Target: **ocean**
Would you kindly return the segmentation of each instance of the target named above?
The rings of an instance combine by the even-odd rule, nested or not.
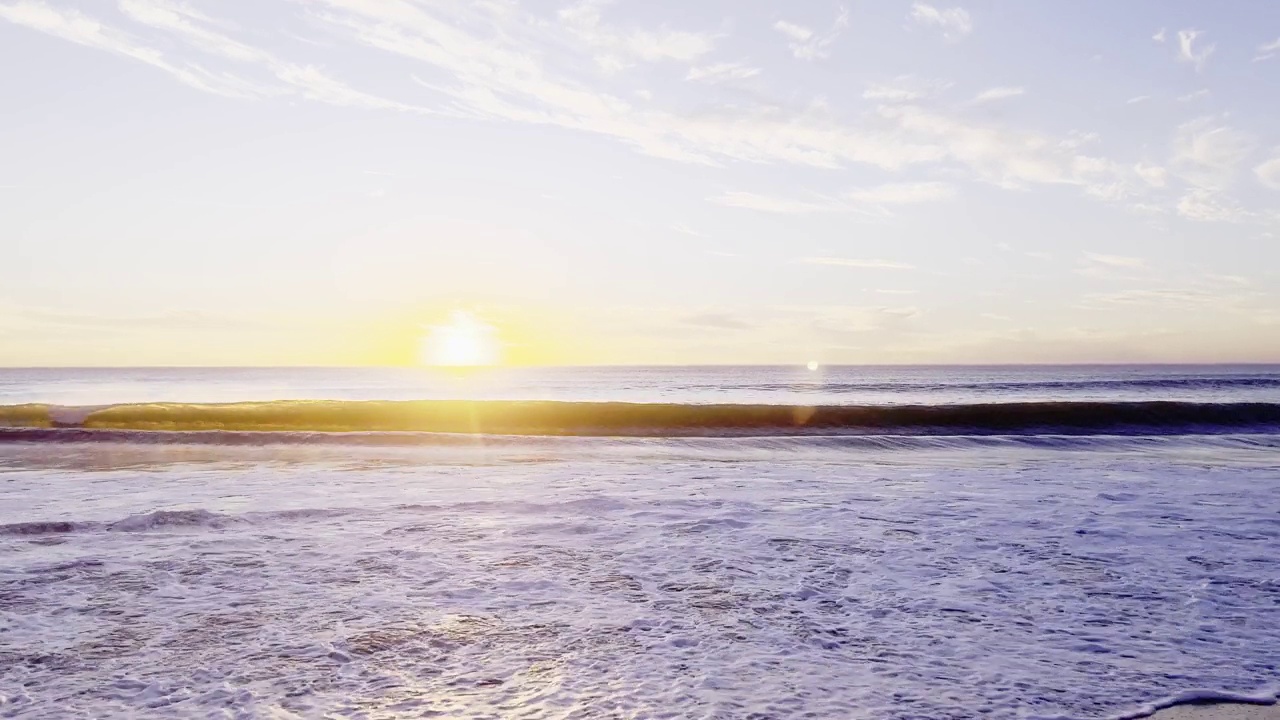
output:
[[[1070,718],[1092,720],[1138,717],[1158,707],[1207,698],[1275,700],[1280,680],[1280,366],[538,368],[445,372],[418,368],[128,369],[0,369],[0,717],[473,718]]]

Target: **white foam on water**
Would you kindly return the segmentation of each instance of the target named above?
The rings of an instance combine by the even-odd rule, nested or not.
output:
[[[1272,446],[1239,444],[1204,447],[1174,443],[1115,450],[982,447],[903,452],[821,448],[813,452],[732,452],[722,444],[664,453],[608,452],[517,451],[465,461],[454,455],[340,448],[321,455],[267,457],[262,448],[200,450],[101,448],[72,451],[75,462],[35,462],[14,448],[0,465],[0,715],[36,718],[131,716],[280,718],[339,717],[1051,718],[1114,718],[1211,696],[1266,699],[1280,681],[1280,472]]]

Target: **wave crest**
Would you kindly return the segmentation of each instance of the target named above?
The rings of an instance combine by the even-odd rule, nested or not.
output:
[[[0,425],[89,430],[146,431],[211,431],[269,433],[423,433],[567,436],[714,436],[727,435],[1032,433],[1175,432],[1189,433],[1280,428],[1280,403],[1108,402],[1042,402],[883,406],[841,405],[814,406],[530,401],[278,401],[259,403],[209,404],[130,404],[102,407],[76,414],[45,406],[0,407]],[[39,440],[34,434],[0,433],[10,439]]]

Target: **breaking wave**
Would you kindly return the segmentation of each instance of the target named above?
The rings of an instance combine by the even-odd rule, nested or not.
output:
[[[1116,433],[1193,434],[1254,431],[1267,432],[1280,429],[1280,403],[1106,402],[1033,402],[943,405],[817,406],[528,401],[276,401],[259,403],[209,404],[128,404],[89,408],[72,408],[42,405],[0,406],[1,441],[120,439],[119,432],[151,431],[295,434],[294,440],[305,442],[318,433],[362,433],[375,435],[378,443],[406,441],[385,434],[435,433],[469,435],[689,437],[694,436],[756,436],[874,434],[1112,434]],[[73,433],[51,432],[58,429],[73,429]]]

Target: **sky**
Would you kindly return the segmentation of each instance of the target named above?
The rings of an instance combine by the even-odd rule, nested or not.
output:
[[[705,0],[0,0],[0,366],[413,364],[422,335],[461,311],[493,330],[507,362],[522,364],[1280,362],[1280,3],[1264,0],[1217,3],[1154,0],[870,2]]]

